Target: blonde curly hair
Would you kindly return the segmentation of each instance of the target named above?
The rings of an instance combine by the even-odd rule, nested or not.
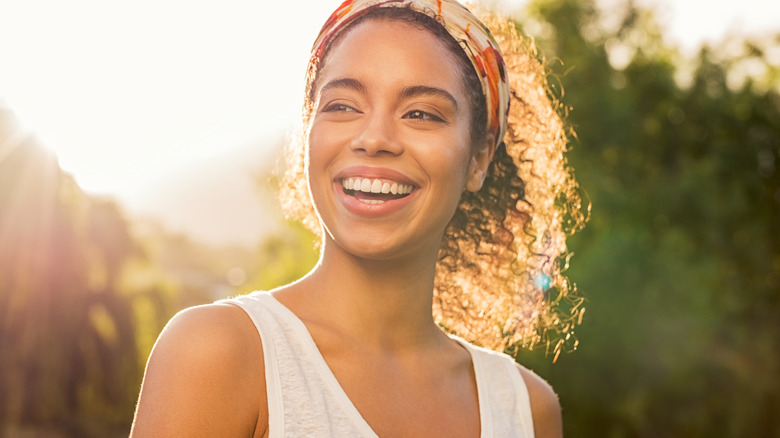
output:
[[[497,148],[482,189],[477,192],[465,192],[447,229],[440,248],[435,280],[433,313],[436,321],[446,329],[474,343],[500,351],[517,345],[531,348],[541,343],[557,355],[566,348],[577,348],[572,328],[581,321],[584,308],[574,285],[562,274],[569,257],[565,239],[585,223],[587,210],[582,207],[578,186],[565,157],[569,137],[573,135],[564,122],[564,108],[549,91],[544,63],[531,40],[521,37],[512,22],[487,13],[480,16],[500,45],[508,71],[511,93],[508,133]],[[312,92],[321,66],[313,63],[308,71],[302,130],[287,149],[287,168],[281,180],[280,200],[287,216],[300,221],[316,235],[322,231],[309,195],[305,170],[305,148],[314,107]],[[476,99],[472,97],[472,134],[475,120],[484,120],[483,96],[470,62],[465,60],[464,81]],[[460,47],[434,19],[410,10],[404,15],[415,14],[414,21],[439,36],[453,52],[461,52]],[[453,53],[463,61],[464,54]],[[370,14],[360,20],[373,19]]]

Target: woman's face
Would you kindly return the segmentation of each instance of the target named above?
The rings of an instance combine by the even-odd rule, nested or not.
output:
[[[315,108],[309,137],[307,171],[311,195],[320,220],[324,227],[326,250],[332,243],[358,257],[387,260],[414,254],[436,255],[445,227],[453,215],[464,189],[478,189],[487,163],[473,154],[469,129],[471,116],[466,92],[456,63],[444,45],[430,32],[402,22],[369,20],[354,26],[330,51],[319,74],[314,92]]]

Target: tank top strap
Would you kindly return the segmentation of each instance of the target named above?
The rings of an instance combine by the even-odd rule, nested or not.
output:
[[[260,335],[263,346],[269,421],[269,438],[308,437],[356,437],[377,438],[377,436],[355,408],[326,364],[304,324],[299,318],[267,292],[252,292],[254,293],[223,301],[241,307],[252,319]]]
[[[456,336],[450,336],[458,342],[471,354],[472,361],[477,382],[480,408],[480,417],[482,421],[482,437],[501,437],[534,438],[533,421],[528,390],[516,362],[509,355],[476,346]]]

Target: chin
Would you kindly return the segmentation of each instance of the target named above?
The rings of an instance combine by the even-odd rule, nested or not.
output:
[[[397,236],[390,236],[386,233],[352,233],[347,236],[339,236],[334,238],[332,234],[327,233],[326,250],[331,248],[350,256],[358,259],[390,262],[395,261],[411,262],[422,257],[429,253],[438,254],[438,249],[440,245],[440,240],[426,243],[423,239],[401,239]]]

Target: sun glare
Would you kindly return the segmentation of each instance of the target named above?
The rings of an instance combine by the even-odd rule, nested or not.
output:
[[[88,191],[123,196],[196,162],[268,137],[276,138],[293,128],[299,112],[307,52],[319,26],[337,0],[311,2],[303,7],[310,11],[300,15],[301,5],[284,2],[273,3],[233,0],[216,3],[196,3],[174,0],[109,3],[96,0],[78,0],[71,2],[10,0],[0,5],[0,96],[28,129],[33,130],[43,143],[56,152],[62,167],[74,175],[79,184]]]
[[[310,45],[323,21],[340,0],[313,0],[298,2],[261,2],[242,0],[208,3],[167,0],[129,2],[29,0],[6,0],[0,6],[0,96],[26,127],[36,133],[44,145],[55,151],[63,168],[73,174],[79,184],[88,191],[124,197],[190,165],[253,142],[262,143],[264,138],[278,138],[295,128],[300,109],[304,70]],[[718,20],[691,20],[677,16],[670,25],[684,21],[691,36],[704,32],[709,38],[717,26],[728,26],[729,8],[707,4]],[[665,17],[677,13],[691,14],[689,7],[660,0],[644,0],[641,4],[656,5]],[[484,0],[480,3],[513,10],[522,7],[527,0]],[[625,59],[618,44],[610,50],[610,61],[621,66]],[[757,10],[773,8],[764,0],[748,0]],[[599,0],[607,4],[618,0]]]

